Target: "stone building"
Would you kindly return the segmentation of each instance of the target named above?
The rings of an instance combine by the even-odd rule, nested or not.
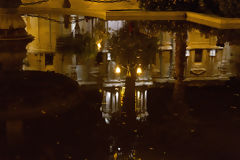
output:
[[[217,37],[215,36],[206,37],[197,30],[193,30],[188,33],[187,46],[185,56],[186,54],[185,70],[185,74],[184,76],[186,80],[198,80],[219,79],[223,79],[228,78],[231,73],[230,68],[226,68],[230,61],[229,57],[230,53],[228,48],[230,47],[227,42],[224,47],[217,46]],[[170,35],[170,33],[164,32],[161,35],[162,39],[160,39],[161,43],[160,44],[158,53],[156,53],[156,57],[155,62],[152,66],[152,73],[153,79],[157,82],[168,81],[174,79],[174,67],[175,49],[176,45],[174,41],[174,35]]]
[[[57,41],[57,38],[71,35],[73,38],[80,33],[93,33],[94,26],[96,19],[76,21],[76,16],[70,16],[71,22],[69,29],[63,26],[64,17],[58,16],[49,16],[47,17],[56,21],[50,21],[42,18],[34,17],[26,17],[25,21],[27,25],[26,29],[30,34],[34,35],[35,39],[27,48],[27,54],[24,63],[23,69],[26,70],[52,71],[66,75],[78,81],[80,85],[97,85],[100,78],[102,85],[103,100],[101,109],[102,111],[102,115],[108,123],[113,114],[117,114],[122,112],[122,101],[124,93],[124,83],[127,71],[122,68],[121,74],[115,74],[115,68],[119,65],[116,60],[112,59],[111,54],[108,50],[107,42],[102,44],[101,53],[101,61],[97,66],[95,62],[97,54],[88,60],[81,56],[70,51],[67,54],[57,50],[57,45],[61,45],[59,41]],[[186,56],[185,71],[185,80],[199,80],[226,79],[231,75],[229,64],[230,59],[229,54],[231,47],[227,42],[224,47],[217,46],[217,38],[214,36],[206,37],[197,30],[192,30],[188,35],[187,46],[185,56]],[[161,32],[158,36],[158,51],[155,53],[155,57],[153,63],[144,68],[141,75],[137,76],[136,82],[135,99],[135,109],[139,120],[145,119],[148,114],[147,111],[147,86],[157,83],[174,82],[175,74],[175,50],[176,46],[174,38],[175,35],[167,32]],[[125,21],[110,21],[105,23],[106,29],[111,34],[121,28]],[[84,19],[84,17],[78,17],[78,19]]]

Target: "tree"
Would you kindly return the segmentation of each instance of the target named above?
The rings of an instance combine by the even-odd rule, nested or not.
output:
[[[15,8],[20,7],[18,6],[22,4],[21,0],[1,0],[0,3],[0,8]]]
[[[109,43],[110,50],[112,54],[112,56],[117,62],[118,63],[126,67],[128,65],[142,64],[143,66],[147,66],[147,65],[152,63],[153,56],[154,56],[157,50],[157,38],[155,37],[151,37],[145,34],[140,32],[140,29],[137,22],[126,22],[123,28],[122,28],[110,38]]]
[[[184,102],[185,88],[184,79],[185,79],[184,74],[186,59],[185,52],[186,54],[187,40],[187,30],[181,32],[177,32],[175,38],[176,44],[175,63],[175,69],[176,75],[173,92],[173,103],[170,109],[170,112],[175,113],[177,113],[181,119],[185,119],[188,115],[188,108]]]
[[[64,0],[63,4],[63,8],[71,8],[71,4],[69,0]]]
[[[89,33],[83,33],[85,34],[81,34],[77,35],[74,39],[72,36],[63,37],[59,37],[57,40],[57,50],[62,53],[67,54],[76,54],[82,56],[80,57],[85,57],[85,58],[90,56],[93,55],[95,56],[97,52],[97,47],[95,41],[95,39],[91,37]]]
[[[172,105],[169,105],[169,109],[171,113],[178,113],[179,117],[182,118],[187,117],[188,113],[188,107],[183,103],[184,95],[184,90],[185,84],[183,83],[184,77],[184,66],[186,58],[185,57],[186,50],[187,32],[194,30],[199,30],[203,36],[207,37],[212,36],[217,36],[217,45],[224,47],[225,42],[229,42],[231,46],[231,44],[235,44],[239,45],[240,43],[239,38],[240,34],[240,30],[222,30],[201,25],[197,24],[180,21],[140,21],[140,27],[144,30],[146,35],[152,36],[157,35],[161,32],[171,32],[175,41],[176,45],[175,60],[175,81],[173,91],[172,101]],[[239,66],[239,63],[235,64]]]
[[[214,0],[214,2],[219,6],[216,6],[220,12],[218,13],[222,16],[227,17],[239,17],[240,15],[240,3],[239,3],[240,1],[238,0]]]
[[[181,11],[188,11],[201,12],[215,14],[220,16],[229,17],[239,17],[240,15],[240,5],[239,0],[140,0],[140,8],[143,8],[147,10],[168,11],[166,10]]]
[[[140,0],[140,7],[145,9],[148,10],[186,10],[195,11],[199,10],[199,0]]]
[[[184,74],[186,58],[185,56],[187,44],[187,33],[188,31],[193,29],[195,27],[191,24],[180,21],[158,21],[154,22],[150,21],[144,21],[140,24],[146,29],[144,29],[147,33],[151,35],[155,35],[159,33],[160,32],[171,32],[176,45],[175,58],[175,81],[173,89],[172,102],[169,104],[168,109],[170,114],[176,115],[181,119],[186,119],[188,116],[188,107],[183,103],[185,95],[185,89],[184,78],[185,80]]]
[[[136,70],[136,65],[141,64],[143,68],[152,63],[153,57],[157,51],[157,37],[151,37],[145,34],[140,32],[139,26],[137,22],[127,21],[124,26],[109,39],[109,47],[112,54],[112,58],[116,61],[118,65],[123,66],[127,69],[130,74],[126,77],[125,86],[126,87],[124,99],[123,109],[126,111],[127,117],[128,127],[132,128],[136,127],[135,99],[135,92]]]

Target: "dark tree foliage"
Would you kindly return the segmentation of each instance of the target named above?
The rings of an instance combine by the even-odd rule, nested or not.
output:
[[[108,34],[106,31],[105,24],[103,20],[99,20],[93,27],[93,29],[92,33],[88,32],[85,32],[83,28],[79,25],[79,21],[75,21],[76,25],[74,29],[75,31],[74,35],[73,33],[67,36],[58,37],[57,40],[57,44],[56,48],[58,52],[65,54],[76,54],[79,58],[80,56],[79,61],[85,62],[85,60],[88,60],[96,57],[97,61],[97,63],[101,63],[102,61],[102,53],[98,52],[97,43],[101,43],[103,47],[105,43],[108,38]],[[64,26],[68,28],[71,23],[68,15],[67,15],[65,17]],[[84,21],[92,20],[91,19],[91,17],[85,17]]]
[[[227,17],[239,17],[240,15],[240,0],[215,0],[216,2],[217,5],[218,3],[218,8],[220,12],[221,15]]]
[[[189,10],[194,11],[198,10],[199,6],[199,0],[140,0],[140,6],[141,8],[145,8],[147,10],[160,10],[164,11],[169,10]]]
[[[225,42],[229,42],[231,44],[240,44],[240,39],[239,41],[240,34],[240,30],[224,30],[213,28],[206,26],[194,23],[187,22],[183,21],[141,21],[139,25],[145,32],[144,33],[150,36],[153,36],[159,33],[160,32],[165,31],[173,33],[189,31],[195,30],[199,30],[203,36],[204,36],[207,38],[210,36],[216,36],[218,40],[217,45],[222,46],[223,46]]]
[[[63,8],[71,8],[71,4],[69,0],[64,0],[63,4]]]
[[[151,62],[157,50],[157,38],[155,37],[151,37],[141,32],[140,31],[139,24],[136,22],[126,22],[124,27],[120,29],[117,33],[112,36],[109,41],[110,49],[113,56],[117,61],[117,62],[122,64],[123,65],[133,64],[140,63],[144,65],[151,64]]]
[[[59,37],[57,40],[57,50],[62,53],[67,53],[84,54],[89,54],[93,53],[95,54],[97,49],[95,41],[95,39],[91,38],[90,34],[88,33],[83,34],[77,35],[74,39],[72,36],[64,37]]]
[[[220,14],[219,5],[218,0],[204,0],[203,2],[203,4],[204,2],[205,12],[211,12],[215,14]]]
[[[240,15],[240,0],[204,0],[204,4],[207,11],[210,11],[215,14],[218,15],[226,17],[239,17]]]
[[[240,38],[239,40],[240,34],[240,30],[219,30],[214,32],[215,34],[216,36],[217,34],[218,39],[218,43],[223,44],[226,42],[228,42],[232,45],[240,45]]]
[[[212,35],[217,35],[219,30],[202,25],[199,24],[182,21],[142,21],[140,22],[140,26],[145,32],[143,33],[150,35],[148,36],[153,36],[159,33],[160,32],[169,32],[173,34],[176,33],[183,32],[187,32],[197,29],[195,30],[199,30],[204,36],[208,37]]]
[[[179,119],[184,120],[188,118],[189,117],[188,112],[188,106],[183,103],[185,93],[184,74],[186,58],[185,53],[186,53],[187,43],[187,38],[188,34],[187,34],[190,29],[193,29],[192,24],[188,23],[186,23],[183,21],[143,21],[139,23],[141,27],[145,32],[144,33],[148,35],[158,35],[160,31],[161,32],[168,32],[172,33],[176,45],[175,56],[175,81],[173,91],[172,100],[169,106],[168,107],[169,113],[178,115]]]
[[[165,11],[169,10],[178,11],[191,11],[208,13],[212,13],[220,16],[229,17],[240,17],[240,0],[140,0],[140,7],[146,9],[146,10]]]
[[[16,8],[20,5],[22,4],[21,0],[0,0],[0,8]]]

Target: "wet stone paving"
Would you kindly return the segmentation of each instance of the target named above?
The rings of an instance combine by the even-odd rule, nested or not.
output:
[[[0,145],[0,160],[137,160],[196,160],[200,159],[223,160],[239,160],[240,130],[240,30],[222,30],[184,21],[155,21],[103,20],[99,18],[78,15],[38,13],[19,14],[14,13],[0,15]]]

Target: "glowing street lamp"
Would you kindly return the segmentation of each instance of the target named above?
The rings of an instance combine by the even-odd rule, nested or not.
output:
[[[102,49],[101,48],[101,43],[99,41],[97,44],[98,50]]]
[[[139,65],[139,67],[137,67],[136,71],[137,75],[141,75],[142,73],[142,69]],[[121,73],[121,69],[118,65],[115,69],[115,73],[117,74]],[[123,68],[127,70],[127,76],[131,77],[131,73],[128,65],[127,68],[123,67]]]
[[[141,67],[138,67],[136,71],[136,72],[138,75],[142,74],[142,70]]]
[[[116,72],[117,74],[121,73],[121,70],[119,66],[117,66],[115,70],[115,74]]]

